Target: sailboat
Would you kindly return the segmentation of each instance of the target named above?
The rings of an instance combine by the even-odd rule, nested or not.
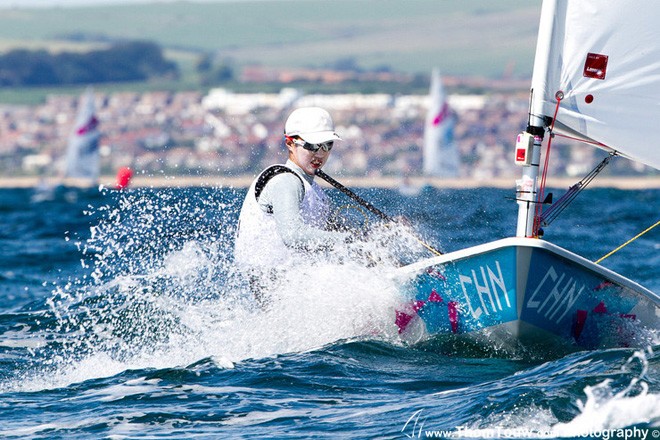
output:
[[[515,183],[518,212],[516,236],[502,239],[423,260],[399,269],[397,275],[410,302],[396,312],[396,322],[403,337],[417,339],[430,335],[454,335],[498,347],[542,346],[573,350],[637,345],[640,329],[657,333],[660,328],[660,296],[640,284],[570,251],[542,239],[545,176],[548,164],[540,174],[542,144],[561,134],[579,139],[606,151],[660,170],[660,151],[648,134],[658,121],[660,88],[660,3],[648,0],[620,0],[614,3],[595,0],[543,0],[531,88],[528,128],[516,138],[515,161],[522,169],[522,178]]]
[[[442,82],[440,73],[438,69],[433,69],[429,94],[429,106],[425,120],[423,154],[423,167],[424,175],[429,176],[449,178],[458,177],[460,160],[456,144],[453,137],[455,122],[455,117],[450,108]]]
[[[76,119],[68,141],[67,149],[64,158],[64,162],[58,161],[56,182],[49,181],[43,177],[35,188],[30,200],[35,203],[49,201],[62,197],[69,202],[77,201],[79,188],[87,189],[96,186],[99,176],[99,143],[100,133],[98,128],[99,122],[96,116],[96,112],[93,89],[89,86],[79,99]]]
[[[438,68],[432,70],[428,101],[428,106],[424,128],[423,159],[423,174],[428,177],[457,178],[460,173],[460,160],[457,146],[454,140],[455,115],[450,108]],[[408,175],[404,173],[398,185],[398,191],[402,196],[411,197],[418,196],[426,185],[412,182]]]
[[[81,97],[73,130],[70,135],[66,153],[64,178],[83,186],[95,186],[99,176],[99,143],[100,133],[98,127],[99,122],[96,115],[95,100],[93,89],[89,87]]]

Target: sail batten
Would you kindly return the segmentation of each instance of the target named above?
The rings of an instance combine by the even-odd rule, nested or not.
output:
[[[591,0],[572,1],[566,0],[546,0],[543,4],[532,87],[538,94],[532,105],[532,114],[553,117],[557,105],[556,94],[561,91],[563,95],[557,114],[556,128],[593,141],[629,159],[660,169],[660,147],[650,135],[660,119],[660,26],[660,2],[649,0],[618,0],[614,3]]]

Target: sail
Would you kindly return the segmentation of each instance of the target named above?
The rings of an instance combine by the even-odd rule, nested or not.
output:
[[[457,177],[459,173],[459,157],[456,145],[453,138],[455,122],[455,118],[448,105],[447,99],[438,69],[433,69],[429,97],[429,107],[425,122],[423,156],[423,169],[425,175],[443,177]]]
[[[564,94],[557,111],[555,129],[600,144],[599,147],[660,170],[660,146],[652,134],[660,119],[660,15],[660,2],[653,0],[619,0],[612,2],[597,0],[544,0],[532,82],[532,115],[552,117],[557,107],[556,92]]]
[[[81,98],[73,131],[70,135],[66,154],[65,177],[82,178],[94,182],[98,179],[99,171],[99,151],[98,147],[100,135],[98,128],[98,120],[95,113],[94,93],[92,89],[88,88]]]

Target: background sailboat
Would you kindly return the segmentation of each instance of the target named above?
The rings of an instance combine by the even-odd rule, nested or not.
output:
[[[87,186],[91,186],[96,185],[99,177],[99,143],[100,133],[98,128],[99,122],[96,115],[95,99],[92,87],[88,88],[85,93],[81,96],[78,108],[78,112],[73,130],[69,138],[65,159],[65,164],[64,177],[70,179],[76,179],[77,183]]]
[[[460,173],[460,161],[457,146],[454,141],[455,116],[449,107],[447,97],[443,87],[440,74],[438,69],[434,69],[431,76],[431,82],[429,96],[429,107],[425,122],[423,156],[423,170],[425,176],[446,177],[458,177]]]
[[[599,347],[648,345],[660,329],[660,298],[657,294],[602,266],[539,238],[545,177],[550,151],[549,144],[543,178],[539,179],[541,148],[546,132],[563,133],[586,141],[605,150],[660,169],[660,149],[649,135],[660,117],[660,35],[657,25],[660,20],[660,3],[647,0],[625,0],[608,4],[595,0],[544,0],[541,17],[532,84],[530,113],[527,130],[518,136],[515,152],[516,163],[521,165],[523,177],[517,183],[517,201],[519,205],[517,236],[446,254],[402,268],[398,274],[411,298],[409,306],[398,311],[397,323],[402,334],[410,333],[415,337],[431,334],[461,335],[492,347],[515,347],[534,345],[572,350]]]
[[[55,181],[43,178],[35,188],[31,198],[32,203],[54,200],[59,195],[68,201],[74,201],[78,198],[74,188],[91,188],[97,185],[100,172],[99,144],[100,132],[98,127],[99,123],[96,114],[95,99],[93,89],[89,86],[79,99],[76,119],[68,141],[67,149],[63,159],[56,164],[57,176]]]

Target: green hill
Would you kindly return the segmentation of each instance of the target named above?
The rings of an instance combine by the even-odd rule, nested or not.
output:
[[[439,67],[443,74],[498,77],[506,72],[522,76],[530,76],[541,0],[332,0],[265,0],[215,3],[190,3],[186,2],[67,8],[24,8],[0,9],[0,52],[17,47],[32,48],[45,47],[51,50],[84,50],[118,39],[146,39],[155,41],[186,62],[193,63],[197,53],[214,52],[238,65],[256,64],[278,67],[324,67],[350,61],[359,67],[368,69],[386,66],[397,71],[428,74],[433,67]]]

